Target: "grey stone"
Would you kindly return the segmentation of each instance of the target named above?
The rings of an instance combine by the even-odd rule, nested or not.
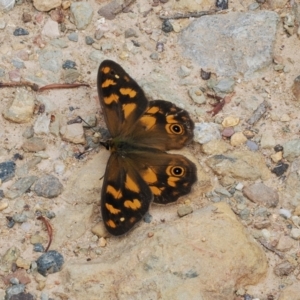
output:
[[[37,179],[37,177],[35,176],[29,176],[27,177],[21,178],[16,181],[9,189],[10,190],[6,193],[6,197],[13,199],[22,195],[27,191],[28,191],[33,184]]]
[[[69,34],[68,37],[69,40],[74,42],[78,42],[78,33],[74,32],[73,32]]]
[[[284,149],[283,155],[288,161],[292,161],[298,157],[299,155],[300,157],[300,139],[296,139],[285,142],[283,145],[282,145]]]
[[[104,54],[102,52],[98,50],[93,50],[95,51],[90,52],[89,57],[89,59],[97,63],[101,63],[105,58]]]
[[[63,56],[61,51],[59,50],[42,50],[40,53],[39,58],[39,62],[42,69],[48,70],[52,72],[57,73],[60,69],[62,64],[62,60]]]
[[[77,29],[81,30],[86,28],[90,23],[92,19],[93,13],[93,9],[91,5],[87,2],[73,2],[71,5],[70,10],[72,18]]]
[[[46,149],[46,145],[43,140],[43,139],[37,137],[33,137],[29,139],[28,139],[23,143],[22,148],[24,151],[29,152],[35,152],[42,151]]]
[[[38,196],[41,196],[47,198],[52,198],[56,197],[61,194],[63,190],[63,186],[60,182],[59,179],[52,175],[44,175],[43,177],[39,178],[36,182],[34,186],[34,190]]]
[[[194,136],[194,141],[199,142],[197,143],[203,144],[207,143],[213,140],[216,140],[221,139],[221,135],[219,130],[219,126],[217,124],[213,123],[195,123]]]
[[[17,295],[25,291],[25,285],[23,284],[19,284],[17,285],[13,285],[7,288],[6,291],[6,298],[4,299],[8,299],[8,300],[12,298],[14,296],[12,295]]]
[[[179,41],[183,48],[184,54],[196,62],[204,69],[208,68],[213,68],[218,75],[229,76],[235,76],[240,73],[244,74],[245,78],[251,78],[255,72],[271,64],[273,55],[273,46],[275,39],[277,25],[279,18],[277,13],[269,11],[251,12],[246,13],[234,12],[222,15],[204,16],[193,21],[187,28],[182,31]],[[214,49],[219,49],[219,51],[214,51]]]
[[[251,185],[244,187],[243,192],[244,196],[245,196],[249,199],[255,203],[256,203],[260,204],[269,208],[274,207],[276,207],[279,201],[279,196],[277,192],[277,191],[272,188],[268,187],[262,183],[256,183]]]
[[[180,206],[177,211],[178,216],[181,217],[185,216],[192,213],[193,212],[193,208],[189,205],[182,205],[184,206]]]
[[[136,37],[138,36],[135,30],[131,28],[127,29],[126,29],[124,34],[125,36],[125,38]]]

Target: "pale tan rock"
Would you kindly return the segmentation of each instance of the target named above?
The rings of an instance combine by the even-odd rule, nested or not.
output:
[[[61,6],[62,2],[62,0],[33,0],[33,4],[35,8],[39,11],[41,11],[45,12],[50,11],[50,10],[55,8]]]
[[[229,144],[223,140],[219,139],[221,140],[214,140],[210,141],[207,143],[202,145],[202,149],[205,154],[210,155],[221,154],[226,152],[231,148]]]
[[[283,156],[283,155],[282,151],[278,151],[280,152],[276,152],[276,153],[271,155],[271,157],[272,161],[276,163],[282,160]]]
[[[48,19],[44,26],[42,30],[42,35],[46,36],[50,38],[56,38],[60,36],[59,27],[59,26],[57,22],[52,20],[53,19]]]
[[[230,143],[233,146],[239,146],[246,143],[247,141],[247,139],[245,135],[241,132],[237,132],[235,133],[231,136]]]
[[[233,127],[239,124],[240,120],[238,117],[229,116],[229,117],[224,118],[223,123],[222,121],[222,126],[226,128],[227,127]]]
[[[62,3],[62,7],[65,11],[67,9],[71,6],[71,2],[69,1],[63,1]]]
[[[77,123],[73,124],[67,125],[61,127],[60,132],[61,135],[63,140],[77,144],[84,144],[85,142],[85,137],[83,127],[81,123]]]
[[[63,271],[59,274],[64,284],[72,286],[77,298],[87,299],[146,299],[159,294],[161,299],[218,299],[218,295],[222,294],[222,299],[234,299],[237,284],[244,286],[258,283],[265,276],[267,269],[267,260],[264,252],[254,239],[250,236],[226,203],[219,203],[197,211],[183,218],[168,223],[152,224],[143,224],[134,230],[123,238],[119,238],[112,251],[103,252],[99,261],[87,262],[82,261],[78,262],[78,258],[65,263]],[[109,283],[118,282],[118,289]],[[223,270],[230,270],[230,280],[228,280],[228,274]],[[136,278],[144,278],[137,282]],[[101,280],[102,286],[98,285]]]
[[[276,250],[282,251],[284,252],[289,250],[293,247],[294,241],[288,236],[284,236],[286,235],[282,236],[281,236],[278,243],[276,247],[278,249]]]
[[[9,108],[5,109],[3,113],[3,117],[6,119],[16,123],[26,123],[30,121],[33,115],[34,109],[34,103],[35,99],[33,95],[29,92],[23,89],[17,89],[16,91],[16,95],[12,103]]]
[[[299,216],[300,216],[300,205],[299,205],[295,208],[294,215]]]
[[[0,202],[0,211],[1,211],[7,208],[8,207],[8,203],[6,202]]]
[[[106,229],[103,222],[100,222],[98,223],[91,229],[92,233],[93,233],[99,237],[101,238],[102,237],[108,237],[109,235],[109,234]]]
[[[102,236],[99,240],[98,246],[99,245],[101,247],[105,247],[107,244],[107,242],[105,238],[103,237]]]
[[[23,257],[18,257],[16,261],[16,265],[20,268],[22,268],[28,270],[30,268],[31,262],[28,260],[21,258]]]
[[[291,120],[290,116],[287,114],[283,114],[280,119],[281,122],[290,122]]]

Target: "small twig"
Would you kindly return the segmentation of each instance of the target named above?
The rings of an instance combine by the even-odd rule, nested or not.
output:
[[[230,102],[232,97],[236,94],[234,92],[229,95],[225,96],[219,103],[215,104],[211,104],[214,108],[211,110],[206,112],[208,113],[212,113],[212,116],[214,116],[220,112],[224,106],[225,104]]]
[[[269,104],[265,99],[257,108],[254,112],[253,114],[247,121],[248,124],[253,125],[260,120],[267,111]]]
[[[50,89],[64,89],[75,88],[83,86],[90,87],[90,85],[86,83],[74,83],[72,84],[50,84],[42,87],[38,89],[38,91],[42,91]]]
[[[47,246],[45,250],[46,253],[48,251],[50,246],[52,242],[53,236],[53,230],[50,223],[46,218],[42,216],[38,216],[37,219],[42,221],[45,225],[48,233],[49,239],[48,245]]]
[[[200,11],[185,13],[176,13],[173,15],[167,16],[159,15],[160,19],[175,19],[190,18],[192,17],[197,18],[201,17],[205,15],[209,15],[214,14],[220,10],[216,9],[212,9],[214,10],[204,11]]]
[[[261,238],[258,239],[258,240],[261,244],[263,246],[268,250],[274,253],[280,257],[282,259],[284,258],[284,254],[277,250],[264,240]]]
[[[22,82],[7,82],[9,83],[0,82],[0,88],[5,87],[18,87],[29,86],[32,90],[36,91],[40,90],[39,89],[38,85],[30,82],[24,81]]]

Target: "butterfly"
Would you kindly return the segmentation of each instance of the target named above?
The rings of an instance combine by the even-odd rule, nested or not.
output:
[[[98,70],[97,83],[99,98],[107,128],[112,138],[102,143],[111,153],[106,167],[101,194],[101,213],[106,228],[110,234],[117,236],[125,234],[135,226],[143,217],[149,209],[150,203],[166,204],[176,201],[179,197],[189,193],[193,184],[197,180],[196,167],[192,162],[182,155],[166,153],[167,150],[182,148],[193,139],[194,124],[188,113],[171,102],[160,100],[148,101],[142,89],[135,80],[131,78],[121,66],[112,60],[104,60],[100,65]]]

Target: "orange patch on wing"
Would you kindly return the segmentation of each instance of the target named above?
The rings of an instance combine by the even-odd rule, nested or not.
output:
[[[142,174],[143,179],[149,184],[157,182],[157,177],[155,173],[151,168],[147,168]]]
[[[120,93],[123,95],[127,95],[131,98],[134,98],[136,96],[137,92],[134,90],[130,88],[120,88]]]
[[[133,199],[133,201],[129,200],[127,200],[124,202],[124,206],[127,208],[129,208],[133,210],[136,210],[140,208],[141,206],[141,202],[137,199]]]
[[[121,212],[121,211],[120,209],[116,209],[114,206],[107,203],[105,205],[108,211],[112,214],[117,214]]]
[[[100,70],[105,74],[109,73],[111,69],[109,68],[111,67],[104,67]]]
[[[106,189],[106,192],[110,194],[115,198],[113,199],[119,199],[123,197],[121,190],[116,190],[113,186],[109,185],[108,185]]]
[[[111,94],[110,96],[106,97],[104,97],[104,100],[105,104],[109,105],[113,102],[114,102],[118,103],[119,97],[119,96],[115,94]]]
[[[141,117],[139,122],[140,122],[142,126],[144,126],[146,131],[152,128],[156,123],[156,118],[152,116],[144,115],[145,116]]]
[[[180,180],[180,178],[176,177],[169,177],[167,181],[168,185],[172,187],[176,187],[176,182]]]
[[[146,113],[149,114],[154,114],[158,112],[159,111],[159,107],[158,106],[154,106],[150,108],[149,108]]]
[[[112,228],[116,228],[116,224],[113,222],[115,221],[109,220],[107,221],[106,222],[107,226]]]
[[[122,108],[124,112],[124,116],[126,120],[128,116],[136,109],[137,105],[134,103],[129,103],[127,104],[123,104]]]
[[[167,123],[170,123],[168,124],[173,123],[179,123],[177,122],[179,121],[175,120],[174,115],[170,115],[166,116],[166,118]]]
[[[150,189],[153,194],[153,195],[157,196],[161,195],[162,192],[158,187],[154,186],[149,186]]]
[[[105,88],[111,85],[116,85],[117,84],[114,80],[110,79],[106,79],[102,84],[102,88]]]
[[[125,183],[125,187],[131,191],[138,193],[140,192],[139,186],[136,184],[137,183],[133,181],[131,177],[127,174],[126,177]]]

